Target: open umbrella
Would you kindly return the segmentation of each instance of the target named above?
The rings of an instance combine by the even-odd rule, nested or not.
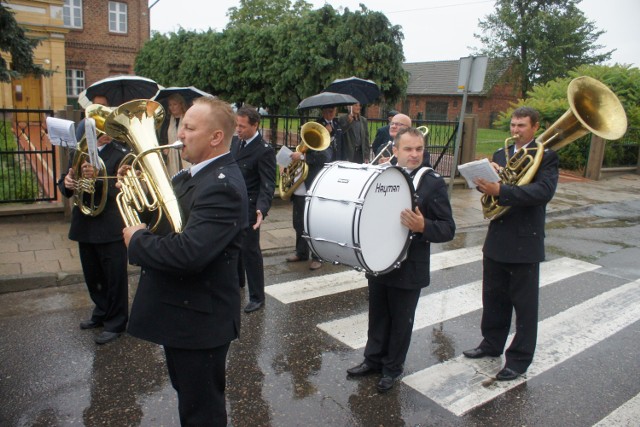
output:
[[[78,102],[84,109],[93,103],[92,101],[95,96],[106,96],[111,106],[115,107],[135,99],[151,99],[162,87],[152,80],[147,78],[131,75],[120,75],[106,78],[94,83],[80,93]]]
[[[334,80],[324,91],[351,95],[357,99],[360,104],[369,104],[375,101],[381,94],[379,87],[373,80],[366,80],[354,76],[347,78]]]
[[[192,86],[187,87],[175,87],[163,88],[159,90],[152,99],[163,104],[165,107],[169,96],[173,94],[180,94],[189,106],[192,100],[199,97],[207,96],[211,97],[212,95],[197,88]]]
[[[358,102],[358,100],[350,95],[328,92],[322,92],[304,99],[303,99],[297,107],[298,110],[302,110],[314,108],[321,108],[331,106],[341,106],[352,105]]]

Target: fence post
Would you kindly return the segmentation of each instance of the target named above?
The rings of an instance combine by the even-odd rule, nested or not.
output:
[[[605,141],[601,138],[592,133],[590,144],[589,154],[585,173],[585,177],[589,179],[596,180],[600,179],[605,150]]]
[[[59,110],[54,113],[54,117],[73,121],[77,123],[80,118],[80,111],[74,111],[72,105],[67,105],[64,110]],[[58,169],[62,175],[62,170],[66,172],[69,164],[69,158],[70,150],[66,149],[58,148]],[[66,219],[70,219],[71,216],[72,206],[71,200],[59,194],[64,208],[64,215]],[[59,177],[55,177],[56,181]]]
[[[467,114],[464,119],[463,126],[462,147],[459,164],[463,164],[475,160],[476,154],[477,132],[478,120],[478,116],[474,114]]]

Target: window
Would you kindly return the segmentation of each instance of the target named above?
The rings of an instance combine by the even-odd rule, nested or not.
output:
[[[426,118],[430,120],[445,121],[448,119],[448,102],[444,101],[427,101],[425,112]]]
[[[66,89],[67,96],[72,97],[77,97],[85,88],[85,76],[83,70],[67,69],[66,72]]]
[[[127,33],[127,4],[121,2],[109,1],[109,31],[117,33]]]
[[[82,0],[65,0],[63,8],[63,19],[65,27],[78,28],[82,28]]]

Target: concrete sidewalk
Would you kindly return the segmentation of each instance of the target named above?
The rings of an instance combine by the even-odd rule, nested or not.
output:
[[[67,239],[69,224],[60,211],[60,206],[48,204],[21,207],[0,205],[0,293],[84,282],[76,243]],[[591,181],[562,174],[556,194],[547,209],[549,216],[598,204],[640,199],[640,174],[627,174],[600,181]],[[262,227],[261,244],[265,256],[284,255],[293,252],[295,235],[292,226],[292,208],[290,203],[276,197],[268,217]],[[451,201],[458,232],[475,227],[484,227],[488,222],[483,219],[479,192],[455,187]],[[130,274],[136,274],[140,269],[130,266]]]

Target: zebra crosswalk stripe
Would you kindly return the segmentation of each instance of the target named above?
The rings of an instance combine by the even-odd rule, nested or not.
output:
[[[449,319],[469,313],[482,307],[481,295],[482,281],[478,281],[421,297],[417,306],[413,329],[414,331]],[[348,346],[355,349],[364,347],[367,339],[368,314],[367,312],[319,324],[319,328]],[[578,260],[567,258],[561,258],[541,263],[540,274],[540,287],[545,286],[576,275],[597,269],[599,266]]]
[[[513,381],[499,382],[492,379],[501,367],[501,358],[475,359],[468,359],[461,356],[404,377],[403,382],[455,414],[459,416],[493,399],[527,380],[539,375],[598,343],[640,319],[640,279],[606,292],[540,322],[539,327],[537,351],[533,363],[525,375]]]
[[[637,426],[640,415],[640,394],[638,394],[619,407],[592,427],[629,426]]]
[[[364,273],[353,270],[344,272],[313,277],[267,286],[265,292],[283,303],[288,304],[362,288],[368,286]],[[430,270],[435,271],[477,261],[482,259],[481,245],[472,247],[447,251],[431,255]]]

